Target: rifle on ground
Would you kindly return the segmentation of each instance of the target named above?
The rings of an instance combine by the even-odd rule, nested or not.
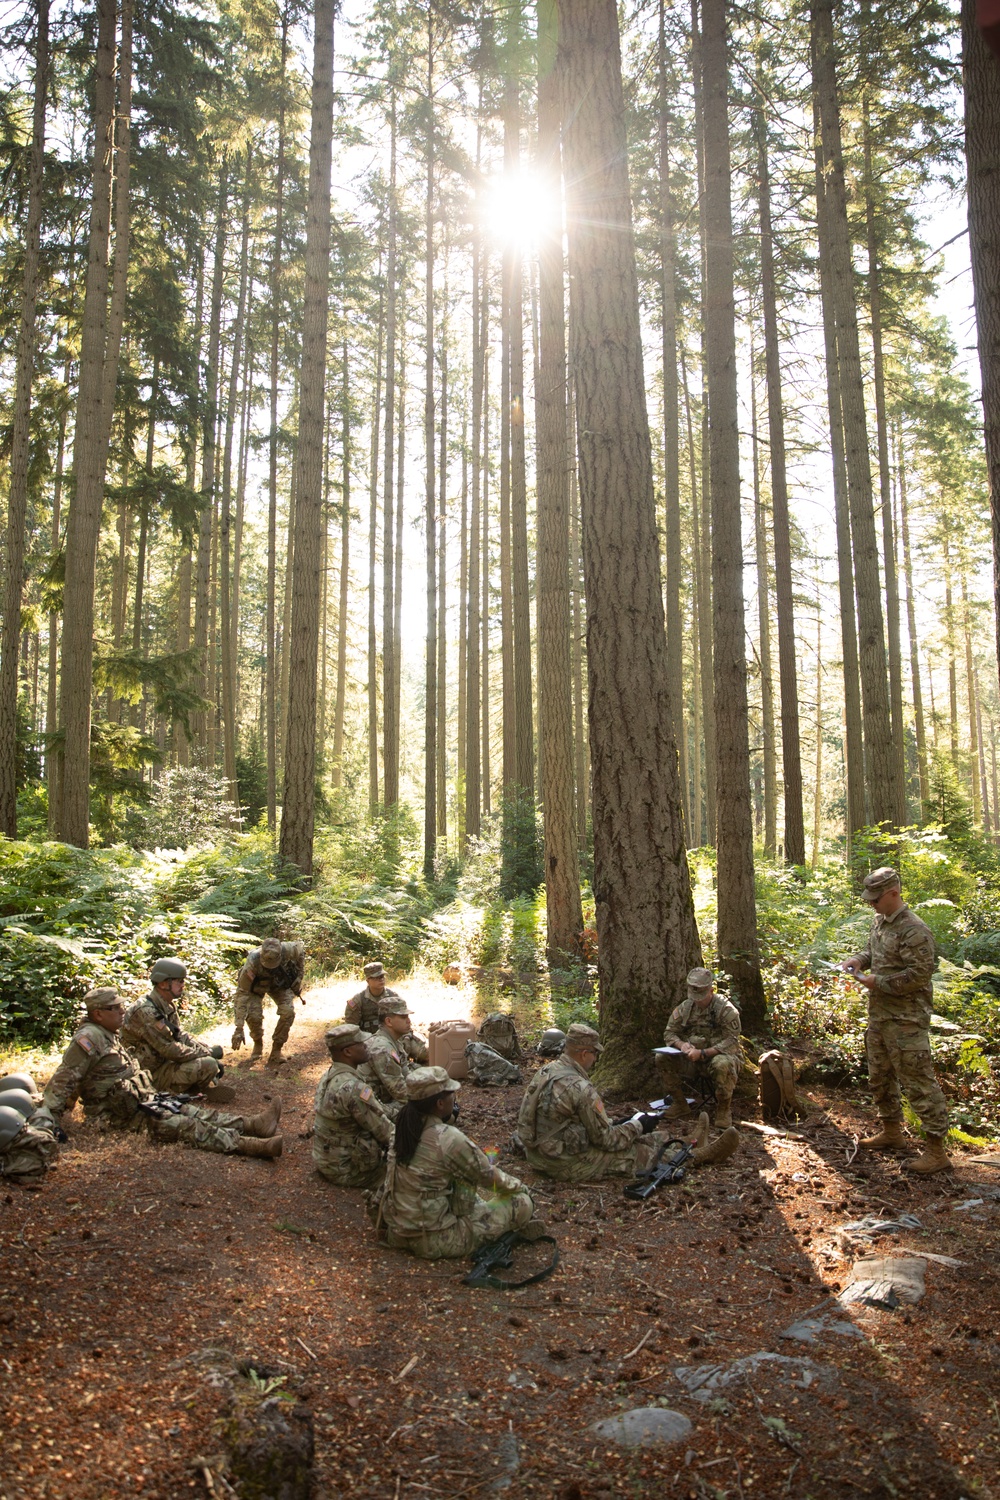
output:
[[[524,1238],[518,1230],[506,1232],[495,1241],[483,1245],[473,1256],[473,1270],[463,1277],[463,1284],[474,1287],[501,1290],[511,1290],[529,1286],[547,1278],[559,1263],[559,1249],[553,1236],[541,1235],[530,1241]],[[554,1246],[552,1261],[540,1271],[521,1279],[506,1279],[492,1274],[495,1269],[508,1269],[513,1265],[514,1251],[519,1244],[548,1242]]]
[[[183,1105],[193,1101],[194,1096],[187,1094],[156,1093],[138,1101],[138,1109],[157,1118],[179,1114],[182,1110]]]
[[[661,1186],[679,1182],[685,1177],[686,1165],[694,1150],[695,1143],[672,1139],[662,1143],[658,1149],[651,1165],[647,1170],[636,1174],[635,1180],[624,1188],[624,1196],[630,1199],[642,1201],[652,1196]],[[678,1147],[675,1155],[665,1162],[662,1158],[668,1147]]]

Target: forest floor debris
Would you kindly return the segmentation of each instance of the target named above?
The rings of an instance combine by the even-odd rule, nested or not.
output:
[[[251,1109],[281,1096],[287,1152],[276,1165],[152,1145],[143,1137],[102,1134],[74,1115],[61,1163],[39,1193],[0,1192],[2,1475],[3,1500],[182,1500],[212,1493],[195,1459],[213,1459],[221,1441],[235,1370],[261,1366],[313,1416],[315,1470],[326,1500],[422,1500],[426,1495],[536,1497],[806,1497],[821,1500],[880,1494],[1000,1500],[1000,1429],[992,1402],[1000,1363],[996,1214],[949,1211],[971,1197],[989,1198],[990,1168],[956,1150],[954,1172],[929,1182],[910,1180],[896,1160],[862,1152],[848,1166],[844,1146],[870,1125],[868,1100],[824,1087],[811,1089],[810,1105],[825,1112],[823,1130],[806,1138],[747,1131],[739,1155],[637,1205],[624,1202],[620,1184],[566,1185],[535,1181],[509,1150],[521,1089],[463,1087],[461,1124],[482,1146],[497,1146],[505,1169],[526,1176],[561,1249],[561,1265],[550,1280],[517,1292],[476,1291],[460,1284],[468,1264],[414,1262],[373,1241],[360,1194],[337,1192],[312,1173],[308,1126],[315,1086],[327,1063],[322,1034],[357,982],[310,991],[277,1076],[234,1058],[226,1077]],[[832,1309],[851,1272],[834,1239],[838,1225],[870,1216],[902,1224],[904,1213],[931,1227],[881,1233],[878,1250],[924,1258],[926,1294],[919,1307]],[[681,1447],[626,1449],[593,1433],[593,1424],[646,1408],[677,1411],[693,1425]],[[813,1362],[826,1378],[789,1382],[776,1359],[790,1325],[824,1307],[865,1337],[824,1337]],[[459,1013],[473,991],[421,981],[401,984],[420,1025]],[[696,1401],[675,1370],[741,1370],[708,1401]],[[227,1494],[209,1461],[215,1494]]]

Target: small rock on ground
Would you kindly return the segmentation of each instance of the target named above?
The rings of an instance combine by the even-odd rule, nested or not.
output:
[[[633,1448],[675,1443],[685,1439],[692,1430],[692,1423],[686,1416],[673,1410],[656,1407],[633,1409],[622,1414],[602,1420],[592,1425],[592,1431],[600,1438],[626,1448]]]

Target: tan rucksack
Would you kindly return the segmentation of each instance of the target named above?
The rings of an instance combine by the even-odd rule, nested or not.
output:
[[[791,1058],[776,1049],[762,1054],[759,1060],[759,1093],[764,1120],[792,1120],[802,1113],[796,1096],[794,1067]]]
[[[488,1015],[479,1026],[477,1040],[485,1044],[511,1063],[520,1056],[519,1041],[514,1020],[509,1014],[496,1012]]]

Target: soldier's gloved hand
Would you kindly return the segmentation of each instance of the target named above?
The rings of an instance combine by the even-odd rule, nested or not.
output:
[[[650,1133],[654,1130],[659,1122],[659,1115],[646,1112],[639,1112],[632,1117],[633,1121],[640,1124],[643,1136]]]
[[[209,1049],[209,1055],[216,1060],[221,1062],[224,1055],[224,1048],[220,1045],[216,1044]]]
[[[231,1046],[232,1050],[240,1050],[245,1043],[245,1035],[242,1027],[237,1027],[234,1031],[231,1040]]]

